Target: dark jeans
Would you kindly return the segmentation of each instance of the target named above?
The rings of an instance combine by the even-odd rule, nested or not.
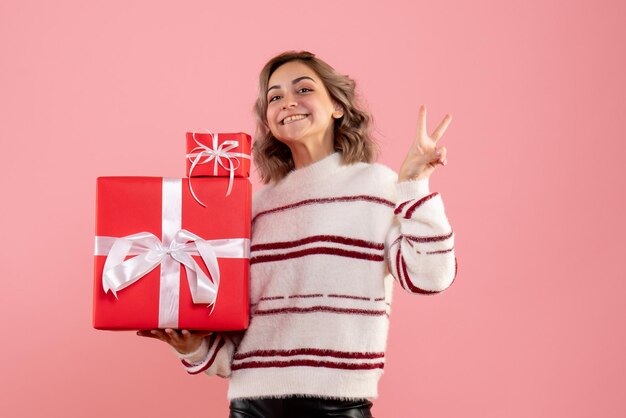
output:
[[[235,399],[230,402],[230,413],[229,418],[316,418],[320,417],[369,418],[374,418],[370,411],[373,403],[366,399],[358,399],[345,401],[312,397],[304,397],[292,396],[292,397],[277,399],[273,398],[251,399]]]

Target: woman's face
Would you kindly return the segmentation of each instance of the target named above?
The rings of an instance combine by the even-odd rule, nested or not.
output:
[[[267,95],[268,106],[267,111],[268,126],[275,137],[289,146],[295,143],[299,143],[311,146],[318,146],[327,142],[334,143],[333,132],[334,123],[333,112],[341,108],[333,103],[323,83],[316,73],[305,64],[298,61],[292,61],[282,65],[274,71],[269,80]]]

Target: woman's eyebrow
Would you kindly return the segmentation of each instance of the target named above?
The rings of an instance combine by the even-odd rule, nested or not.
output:
[[[315,80],[308,76],[301,76],[303,77],[299,77],[293,80],[292,81],[292,85],[294,85],[300,81],[304,79],[308,79],[314,82],[315,84]],[[269,93],[270,90],[280,88],[280,86],[276,85],[269,87],[266,94]]]

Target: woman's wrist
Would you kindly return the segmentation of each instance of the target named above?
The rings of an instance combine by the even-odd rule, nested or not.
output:
[[[202,339],[198,347],[191,351],[184,353],[178,351],[178,350],[174,349],[179,358],[186,361],[190,363],[196,363],[202,361],[206,356],[208,352],[208,344],[206,338],[202,338]]]
[[[418,180],[421,180],[429,178],[429,174],[426,174],[425,170],[417,170],[413,169],[413,170],[406,171],[400,170],[398,177],[398,182]]]
[[[428,176],[421,174],[420,175],[416,175],[411,177],[407,176],[399,176],[398,178],[398,182],[409,181],[415,181],[427,179],[429,178]]]

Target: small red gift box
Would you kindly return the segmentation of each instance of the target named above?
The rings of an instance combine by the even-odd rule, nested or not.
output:
[[[210,133],[186,132],[187,160],[187,177],[250,177],[250,161],[251,139],[250,135],[243,133]]]
[[[224,190],[230,180],[225,178],[194,178],[194,189],[197,196],[208,204],[205,208],[195,200],[189,189],[188,179],[179,179],[152,177],[99,177],[97,181],[97,196],[93,328],[117,330],[169,328],[223,331],[247,329],[249,321],[249,251],[251,200],[251,185],[248,179],[234,178],[231,194],[224,198]]]

